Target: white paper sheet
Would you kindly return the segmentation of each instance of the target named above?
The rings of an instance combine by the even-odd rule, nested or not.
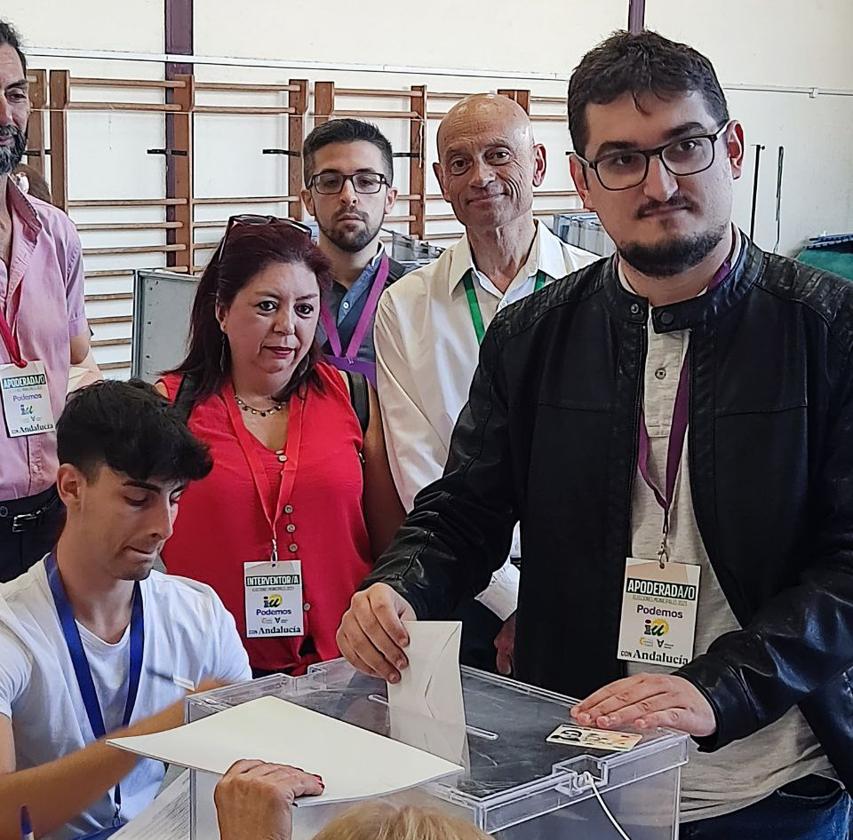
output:
[[[190,833],[190,815],[189,772],[184,772],[159,794],[149,807],[111,836],[113,840],[188,840]]]
[[[177,765],[222,774],[237,760],[248,758],[296,766],[321,775],[326,785],[325,793],[318,797],[305,797],[298,802],[302,806],[377,797],[418,785],[463,770],[460,766],[404,744],[275,697],[264,697],[166,732],[145,736],[111,739],[107,742],[118,748]]]

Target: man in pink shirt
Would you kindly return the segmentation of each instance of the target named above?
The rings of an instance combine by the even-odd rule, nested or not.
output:
[[[54,488],[57,466],[54,422],[64,406],[70,364],[82,363],[89,349],[89,332],[84,309],[84,279],[79,238],[70,219],[61,211],[44,202],[24,195],[9,176],[22,157],[26,147],[26,129],[31,109],[26,78],[26,62],[13,26],[0,20],[0,399],[0,572],[0,581],[13,579],[48,552],[55,542],[62,519],[62,507]]]

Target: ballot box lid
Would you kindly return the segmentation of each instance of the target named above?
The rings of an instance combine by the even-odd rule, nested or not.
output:
[[[464,766],[465,772],[424,786],[429,795],[472,812],[472,821],[487,832],[499,831],[582,800],[664,773],[687,763],[687,737],[664,729],[644,734],[638,745],[624,752],[578,746],[571,743],[549,743],[546,739],[562,724],[571,724],[568,712],[576,699],[466,667],[461,667],[465,713],[465,727],[389,710],[385,682],[357,673],[343,658],[312,666],[304,676],[275,675],[186,698],[189,722],[260,697],[275,696],[432,753]]]

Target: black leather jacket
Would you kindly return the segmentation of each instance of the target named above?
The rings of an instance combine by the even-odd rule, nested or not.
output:
[[[655,331],[691,330],[689,452],[693,503],[703,542],[726,597],[743,630],[725,635],[677,673],[692,681],[713,704],[719,729],[699,745],[709,751],[758,731],[798,704],[847,788],[853,785],[853,283],[760,250],[747,239],[729,279],[700,298],[653,310]],[[630,552],[632,484],[637,473],[637,430],[647,342],[648,303],[620,286],[613,258],[590,265],[500,313],[487,332],[469,399],[455,429],[445,476],[422,491],[400,534],[363,585],[387,581],[410,602],[420,618],[445,618],[459,598],[480,592],[507,555],[514,521],[522,522],[522,570],[517,618],[516,661],[518,679],[580,697],[626,673],[616,654],[625,558]]]

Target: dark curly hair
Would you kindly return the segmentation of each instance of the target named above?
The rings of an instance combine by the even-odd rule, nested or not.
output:
[[[0,19],[0,45],[7,44],[15,49],[20,60],[25,76],[27,71],[27,65],[26,58],[20,46],[20,37],[13,25],[6,21]]]
[[[662,99],[694,92],[701,92],[710,113],[718,124],[728,122],[729,116],[726,99],[711,62],[690,46],[670,40],[655,32],[647,31],[635,34],[620,30],[587,53],[573,72],[568,85],[568,114],[569,128],[575,152],[583,156],[589,138],[586,111],[587,104],[608,104],[629,92],[640,107],[639,97],[650,93]]]

